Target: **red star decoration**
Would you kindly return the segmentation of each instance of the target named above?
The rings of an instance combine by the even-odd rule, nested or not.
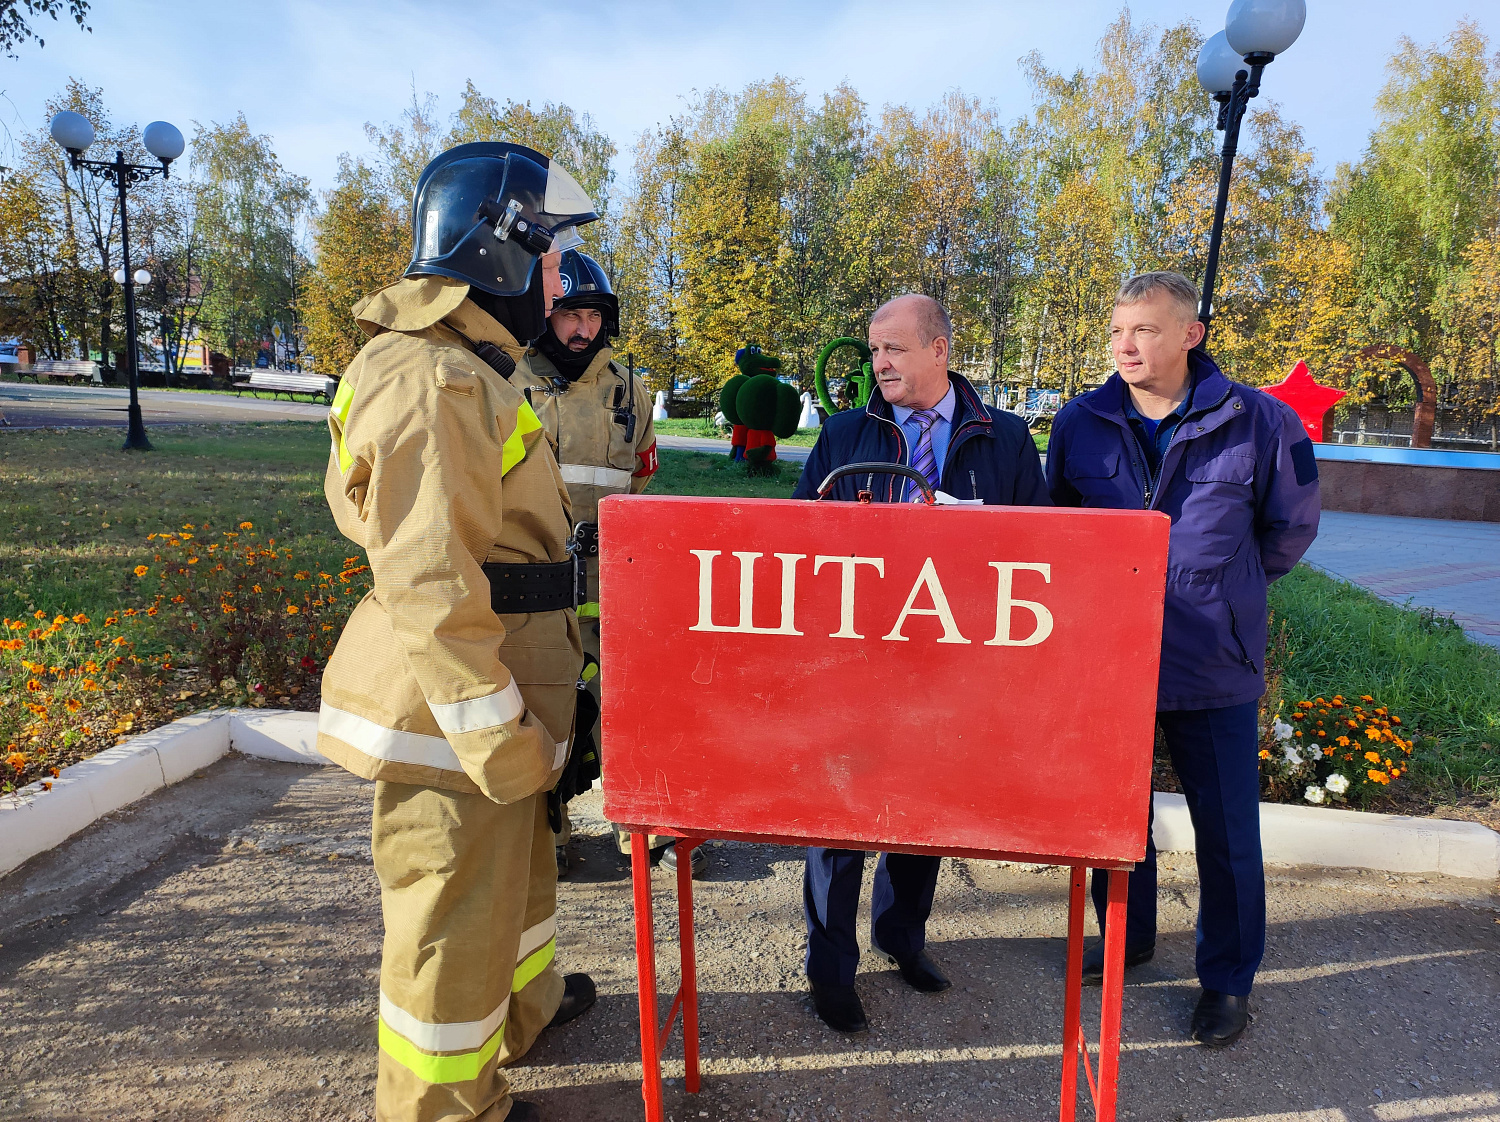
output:
[[[1320,443],[1323,439],[1323,420],[1326,413],[1346,395],[1346,391],[1318,384],[1313,378],[1305,362],[1300,360],[1282,383],[1265,388],[1264,392],[1288,404],[1297,414],[1310,438]]]

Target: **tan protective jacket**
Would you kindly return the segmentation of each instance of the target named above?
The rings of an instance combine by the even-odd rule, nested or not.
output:
[[[580,377],[563,391],[557,389],[558,372],[547,356],[532,346],[510,382],[524,393],[552,439],[569,495],[573,521],[597,522],[598,501],[609,495],[644,492],[658,466],[652,410],[652,395],[643,380],[612,359],[612,348],[603,347]],[[598,558],[588,559],[589,602],[579,608],[579,617],[598,616]],[[633,394],[636,423],[633,439],[626,440],[627,426],[614,420],[617,400],[623,409]]]
[[[570,524],[566,491],[541,424],[522,396],[462,341],[492,342],[523,363],[525,351],[501,325],[467,299],[468,285],[444,277],[401,280],[358,303],[353,314],[371,338],[346,371],[330,411],[331,450],[324,491],[340,530],[367,552],[375,584],[348,621],[323,678],[318,747],[326,757],[364,778],[432,786],[510,803],[551,787],[565,760],[576,705],[574,689],[582,658],[578,623],[572,610],[501,616],[494,614],[482,562],[543,563],[566,561]]]

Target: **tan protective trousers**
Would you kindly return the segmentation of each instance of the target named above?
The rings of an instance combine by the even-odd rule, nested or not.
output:
[[[579,620],[584,651],[596,660],[600,660],[600,620]],[[567,845],[571,838],[572,827],[567,804],[562,805],[562,830],[553,835],[553,846],[560,847]],[[615,828],[614,835],[616,846],[621,854],[630,855],[630,837]],[[675,836],[651,834],[650,846],[653,850],[670,844],[676,840]],[[601,699],[602,673],[595,675],[587,685],[598,703]],[[595,722],[593,731],[594,743],[602,755],[602,708],[601,704],[601,718]]]
[[[508,1083],[498,1068],[523,1056],[557,1011],[565,986],[555,966],[556,868],[543,794],[502,806],[479,794],[460,794],[430,787],[376,782],[373,821],[373,858],[381,888],[385,935],[382,955],[376,1117],[379,1122],[501,1122],[511,1109]]]

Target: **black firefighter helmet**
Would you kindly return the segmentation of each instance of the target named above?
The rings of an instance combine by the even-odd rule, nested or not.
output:
[[[461,280],[495,296],[519,296],[529,289],[540,254],[567,250],[582,243],[574,228],[599,218],[588,195],[570,174],[536,150],[508,142],[473,142],[452,147],[430,162],[420,176],[413,199],[413,256],[405,276],[437,274]]]
[[[576,248],[563,253],[560,264],[560,277],[564,295],[553,301],[553,312],[573,308],[596,308],[602,315],[602,333],[611,339],[619,333],[619,306],[607,276],[598,261]]]

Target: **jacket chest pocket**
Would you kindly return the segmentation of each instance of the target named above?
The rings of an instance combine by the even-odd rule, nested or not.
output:
[[[1249,452],[1230,451],[1208,455],[1189,462],[1185,470],[1186,479],[1195,484],[1215,484],[1248,487],[1253,483],[1255,471],[1255,456]]]
[[[1087,499],[1102,499],[1116,495],[1119,489],[1120,455],[1114,452],[1073,455],[1069,457],[1064,467],[1064,477],[1080,495]]]

